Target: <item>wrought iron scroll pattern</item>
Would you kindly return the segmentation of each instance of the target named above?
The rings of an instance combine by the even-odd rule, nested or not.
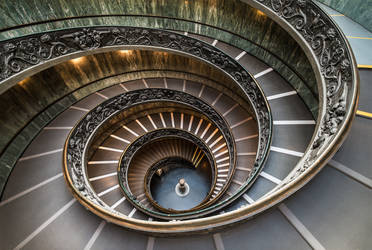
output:
[[[206,156],[211,167],[212,176],[216,179],[215,167],[215,161],[213,156],[206,144],[201,140],[197,137],[186,131],[178,129],[166,129],[160,129],[149,132],[132,142],[124,152],[120,162],[118,175],[120,184],[125,194],[132,204],[145,213],[149,213],[156,217],[161,213],[152,213],[151,209],[146,208],[142,203],[144,203],[136,198],[130,191],[130,185],[128,181],[128,172],[133,158],[138,151],[147,144],[159,139],[172,137],[185,139],[191,142],[197,146]],[[231,157],[234,150],[233,148],[229,148],[229,156]],[[149,179],[145,179],[143,184],[151,182]],[[164,218],[167,218],[167,214],[163,214]],[[230,173],[232,172],[232,168],[236,166],[231,166]],[[231,173],[230,176],[231,179]]]
[[[309,168],[315,161],[322,152],[322,150],[335,135],[340,128],[347,112],[347,108],[348,94],[351,92],[353,76],[352,61],[347,45],[341,33],[326,14],[312,1],[308,0],[256,0],[273,11],[290,25],[304,38],[311,48],[316,56],[320,66],[321,74],[326,84],[326,95],[324,98],[326,101],[326,109],[318,131],[310,152],[304,163],[290,179],[289,182],[295,179]]]
[[[189,106],[197,110],[211,120],[221,132],[229,150],[230,161],[230,165],[233,166],[235,162],[235,150],[234,139],[224,119],[211,107],[203,101],[197,98],[183,92],[167,89],[163,89],[151,88],[132,91],[119,95],[104,102],[89,112],[76,126],[71,133],[66,143],[66,164],[74,186],[82,196],[101,206],[105,206],[91,189],[87,180],[84,174],[84,166],[82,159],[84,159],[86,150],[90,139],[95,130],[105,122],[105,121],[119,112],[136,105],[146,102],[162,102],[167,101],[181,103]]]
[[[14,40],[4,43],[0,43],[0,83],[22,71],[51,59],[77,52],[93,50],[99,48],[117,45],[132,45],[136,43],[148,46],[155,46],[183,51],[204,59],[218,66],[234,77],[247,94],[255,109],[260,126],[260,141],[259,152],[263,151],[269,142],[271,130],[269,124],[271,120],[270,114],[266,112],[264,102],[258,89],[249,75],[241,70],[240,66],[225,56],[220,56],[218,50],[201,42],[179,35],[163,31],[138,28],[114,27],[96,27],[98,28],[66,30],[48,33],[43,35],[36,35]],[[281,19],[286,21],[307,43],[318,59],[319,68],[326,86],[326,95],[324,99],[326,106],[324,114],[320,119],[320,126],[309,154],[305,156],[305,162],[292,177],[293,180],[303,174],[315,161],[341,128],[353,100],[349,99],[356,82],[353,72],[353,60],[345,39],[327,15],[322,11],[311,0],[251,0],[262,4],[273,11]],[[82,138],[73,138],[72,145],[78,149],[82,142]],[[246,210],[239,214],[244,219],[242,215],[251,216],[257,213]],[[84,187],[82,183],[76,182],[76,187],[84,192]],[[262,156],[258,154],[255,165],[259,166],[259,160]],[[204,220],[212,226],[214,220]],[[269,206],[263,204],[256,204],[261,208]],[[76,170],[75,178],[82,173]],[[76,155],[81,161],[82,154],[78,157],[79,151]],[[78,160],[73,166],[81,164]],[[86,130],[82,126],[79,130]],[[285,193],[280,197],[286,197]],[[206,225],[199,221],[200,225]],[[229,221],[228,216],[225,221]]]
[[[215,47],[193,38],[167,31],[154,29],[131,27],[92,27],[88,28],[78,28],[55,31],[42,34],[37,34],[11,40],[0,43],[0,83],[20,72],[53,59],[75,53],[86,51],[92,51],[99,48],[108,48],[114,46],[126,46],[133,45],[158,47],[168,49],[176,50],[201,58],[219,68],[229,74],[240,86],[247,96],[256,114],[259,125],[259,148],[256,160],[254,171],[257,175],[258,168],[265,160],[271,138],[271,115],[268,107],[262,92],[248,72],[238,63],[233,59]]]

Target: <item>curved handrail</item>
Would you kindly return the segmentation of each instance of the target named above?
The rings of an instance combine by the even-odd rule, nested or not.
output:
[[[297,178],[303,176],[308,172],[314,171],[314,168],[321,168],[324,164],[336,151],[345,137],[356,111],[359,91],[359,79],[356,62],[350,46],[346,38],[333,21],[315,2],[307,0],[290,1],[270,0],[248,0],[253,6],[263,10],[271,17],[285,28],[299,43],[307,53],[317,78],[319,93],[319,111],[315,133],[309,144],[309,145],[302,158],[291,173],[285,179],[281,184],[270,192],[273,193],[280,189],[284,188]]]
[[[173,234],[180,233],[207,230],[220,227],[249,218],[268,208],[277,204],[307,183],[325,165],[327,161],[338,149],[350,128],[357,106],[359,87],[359,82],[356,63],[350,47],[345,37],[331,19],[314,2],[307,0],[288,1],[274,0],[244,0],[253,6],[261,10],[290,33],[301,46],[309,58],[317,78],[320,103],[319,114],[315,133],[304,155],[293,171],[275,190],[251,205],[231,212],[206,218],[187,221],[178,221],[166,223],[158,222],[146,222],[134,219],[121,220],[114,214],[106,214],[99,210],[93,211],[101,216],[110,221],[138,230],[160,234],[172,232]],[[239,82],[239,76],[233,78]],[[222,65],[228,68],[230,64]]]
[[[209,147],[200,139],[187,131],[173,128],[171,129],[159,129],[146,133],[127,146],[121,157],[119,162],[118,175],[119,183],[124,192],[125,196],[129,199],[131,203],[142,211],[155,217],[159,216],[160,218],[165,219],[170,218],[166,215],[172,212],[182,213],[195,211],[196,209],[204,207],[211,202],[208,202],[211,196],[217,180],[217,168],[216,161]],[[211,189],[208,194],[202,202],[194,208],[183,211],[173,211],[170,209],[160,207],[155,205],[156,208],[164,213],[155,213],[141,204],[131,191],[128,179],[128,171],[134,156],[141,148],[154,141],[155,140],[164,139],[166,138],[178,138],[186,140],[193,144],[198,148],[202,150],[204,156],[206,156],[211,167],[211,171],[213,176]],[[144,178],[145,189],[147,195],[149,187],[145,184],[149,182],[146,174]],[[153,167],[150,166],[148,171]],[[236,166],[232,166],[233,169]],[[214,201],[216,201],[215,197]]]
[[[271,140],[271,132],[272,120],[269,106],[262,90],[251,75],[237,62],[217,48],[213,46],[193,38],[162,30],[144,28],[122,27],[92,27],[88,28],[79,28],[55,31],[15,39],[7,42],[4,46],[4,53],[0,55],[6,58],[6,63],[4,68],[0,75],[0,82],[3,82],[35,70],[46,67],[45,62],[49,61],[49,66],[61,61],[84,55],[131,47],[153,49],[164,49],[194,57],[201,59],[226,73],[234,80],[247,97],[255,113],[255,117],[259,123],[259,149],[256,159],[257,165],[262,165],[265,161]],[[259,168],[255,168],[256,176]]]
[[[105,213],[112,211],[94,192],[90,186],[85,169],[87,154],[91,141],[94,141],[95,133],[99,130],[101,126],[108,122],[125,109],[135,106],[142,103],[163,102],[174,102],[189,106],[202,113],[213,122],[220,131],[223,136],[229,150],[229,156],[230,166],[234,166],[229,173],[229,181],[234,173],[236,157],[234,139],[223,117],[211,107],[201,100],[186,93],[174,90],[151,88],[131,91],[112,98],[102,103],[86,114],[72,130],[67,138],[64,151],[64,172],[67,179],[67,183],[73,191],[74,195],[80,200],[84,200],[83,204],[89,203],[90,207],[94,206],[97,207]],[[256,177],[262,166],[257,159],[258,155],[263,153],[258,149],[254,166],[249,178],[244,183],[233,195],[222,201],[199,210],[177,214],[166,214],[164,218],[190,218],[202,216],[228,205],[239,197],[240,193],[246,191]],[[215,198],[217,200],[220,195],[224,193],[223,189]],[[159,212],[152,211],[152,213],[162,216]],[[123,215],[117,213],[122,219]],[[229,186],[228,182],[225,189]]]

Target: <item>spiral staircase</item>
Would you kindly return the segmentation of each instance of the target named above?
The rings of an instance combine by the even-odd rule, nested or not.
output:
[[[30,19],[10,22],[1,29],[0,54],[1,126],[0,177],[2,194],[0,202],[0,249],[312,249],[369,249],[372,224],[370,210],[372,204],[370,170],[370,120],[365,116],[357,116],[359,84],[363,85],[359,104],[371,109],[367,84],[371,70],[358,70],[353,53],[342,31],[316,3],[311,1],[272,1],[264,0],[230,1],[153,1],[99,3],[54,1],[29,15]],[[12,7],[25,14],[29,4],[4,4],[4,12],[12,13]],[[46,17],[36,15],[52,6],[65,10]]]

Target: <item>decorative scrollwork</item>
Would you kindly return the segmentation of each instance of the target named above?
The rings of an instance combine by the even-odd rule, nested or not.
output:
[[[150,29],[121,27],[92,27],[63,30],[14,39],[0,43],[0,83],[30,68],[69,54],[113,46],[140,45],[159,47],[181,51],[203,59],[220,68],[231,76],[245,92],[254,109],[259,126],[259,147],[254,168],[256,174],[266,156],[271,137],[271,116],[261,92],[247,72],[240,65],[217,49],[198,40],[170,32]],[[281,185],[285,185],[296,179],[310,168],[316,166],[316,162],[326,150],[334,151],[335,146],[327,147],[336,140],[335,136],[351,122],[350,114],[356,98],[357,81],[354,72],[353,59],[346,40],[331,19],[311,0],[251,0],[251,2],[260,3],[278,16],[281,20],[282,25],[293,28],[295,36],[301,37],[316,57],[321,75],[321,80],[325,82],[325,94],[322,101],[326,108],[321,107],[318,129],[310,149],[306,155],[303,163],[292,176],[290,180]],[[132,96],[126,95],[122,97],[120,101],[108,100],[105,107],[100,106],[95,109],[95,113],[88,114],[81,123],[77,126],[66,145],[66,161],[71,179],[79,193],[94,203],[102,205],[86,185],[83,167],[85,145],[88,141],[88,135],[94,133],[96,125],[123,109],[144,101],[149,101],[147,94],[140,94],[136,93]],[[276,203],[276,200],[269,204],[257,201],[255,211],[247,210],[240,213],[239,218],[232,219],[228,215],[218,221],[220,225],[229,222],[235,222],[252,216]],[[212,219],[207,218],[196,223],[198,229],[203,230],[214,223]],[[191,231],[196,229],[189,227],[186,223],[179,227],[169,226],[168,231]],[[289,195],[292,191],[285,193],[277,193],[278,201]],[[167,95],[163,93],[160,99]]]
[[[177,50],[205,60],[219,68],[232,77],[244,92],[254,111],[259,127],[259,145],[253,170],[250,177],[237,193],[243,192],[255,178],[262,167],[268,151],[271,140],[271,128],[272,124],[271,115],[266,101],[261,90],[247,71],[234,60],[215,47],[193,38],[166,31],[153,29],[126,27],[93,27],[62,30],[13,40],[12,45],[0,47],[1,54],[0,75],[0,81],[4,81],[13,75],[41,63],[69,54],[107,47],[128,45],[145,46]],[[136,91],[110,99],[90,112],[78,125],[70,136],[67,145],[65,163],[74,186],[82,197],[104,207],[103,202],[92,192],[86,178],[83,163],[85,155],[84,151],[87,146],[89,135],[93,134],[98,125],[111,116],[120,111],[133,105],[152,100],[170,100],[185,103],[200,110],[203,114],[209,114],[208,118],[215,123],[225,137],[228,147],[233,148],[233,139],[229,130],[224,124],[224,119],[209,106],[198,99],[181,92],[156,89]],[[234,154],[230,156],[230,166],[235,163],[235,151],[230,151]],[[226,205],[239,196],[234,195],[224,201]],[[13,68],[5,58],[13,58],[15,62]],[[31,52],[33,61],[26,60]],[[23,46],[27,41],[31,41],[28,46]]]
[[[216,163],[211,151],[205,143],[197,137],[190,133],[184,130],[167,128],[168,129],[160,129],[149,132],[140,137],[130,144],[123,153],[121,160],[119,164],[119,171],[118,176],[120,185],[124,192],[128,200],[136,207],[141,211],[155,217],[163,218],[167,218],[167,214],[163,214],[162,217],[160,213],[154,213],[146,206],[133,195],[130,189],[130,185],[128,179],[128,172],[133,158],[138,151],[150,143],[156,140],[167,138],[180,138],[186,140],[190,142],[197,147],[202,150],[203,154],[207,157],[209,164],[211,167],[211,171],[213,178],[213,183],[215,183],[216,175]],[[151,179],[144,178],[144,185],[149,185]],[[230,173],[230,179],[232,176],[232,169],[236,166],[231,166]],[[147,175],[147,177],[151,178],[152,175]],[[212,204],[212,202],[208,202],[208,205]],[[234,149],[228,148],[229,151]],[[163,209],[161,210],[165,211],[168,209]],[[149,191],[149,186],[147,188]],[[218,199],[214,199],[215,201]]]
[[[12,76],[31,67],[62,56],[78,52],[113,46],[136,45],[159,47],[167,49],[177,50],[203,59],[207,61],[229,74],[240,86],[247,96],[256,114],[257,120],[259,120],[260,140],[260,147],[266,147],[264,151],[260,151],[257,155],[258,163],[262,164],[266,156],[271,138],[271,116],[263,94],[247,71],[233,59],[215,47],[193,38],[162,30],[130,27],[92,27],[90,28],[80,28],[61,30],[47,33],[28,36],[25,38],[14,39],[9,42],[0,43],[0,83]],[[268,135],[266,131],[270,131]]]
[[[104,102],[89,112],[77,125],[71,133],[66,143],[66,156],[65,163],[70,174],[74,187],[79,191],[81,195],[99,205],[103,205],[98,198],[92,191],[85,175],[83,159],[85,159],[85,152],[94,132],[109,119],[122,111],[133,106],[146,102],[177,102],[189,106],[208,117],[221,132],[229,150],[230,164],[232,167],[235,162],[235,147],[233,137],[224,119],[211,107],[201,100],[186,93],[168,89],[163,89],[151,88],[132,91],[119,95]],[[147,137],[142,137],[138,142],[142,144]],[[162,131],[166,134],[172,132]]]
[[[319,169],[322,163],[319,163],[320,157],[329,157],[334,150],[343,135],[337,136],[341,131],[345,133],[351,122],[353,109],[357,100],[358,82],[355,72],[355,63],[349,47],[345,38],[333,22],[313,1],[307,0],[248,0],[254,3],[258,4],[274,13],[282,26],[293,31],[294,36],[299,38],[308,49],[307,51],[314,56],[319,71],[321,102],[317,131],[308,150],[300,161],[295,171],[273,191],[272,196],[268,195],[266,200],[257,201],[255,205],[256,209],[244,208],[237,212],[239,218],[232,219],[227,215],[217,223],[233,222],[251,217],[287,197],[313,176],[312,172],[306,170],[313,169]],[[259,148],[254,168],[254,172],[258,171],[266,155],[259,152],[266,151],[271,139],[271,117],[261,96],[262,95],[248,73],[243,70],[238,64],[214,49],[213,47],[191,38],[176,34],[153,30],[134,28],[114,28],[111,33],[106,33],[100,38],[103,46],[139,44],[149,46],[153,46],[179,50],[201,58],[217,66],[232,76],[244,91],[251,103],[256,113],[260,133]],[[216,222],[213,218],[206,218],[202,220],[195,220],[200,230]],[[182,231],[195,229],[188,227],[186,223],[176,229]],[[168,231],[175,230],[175,227],[168,227]],[[8,65],[5,67],[1,66],[6,72]],[[281,188],[285,186],[291,189]],[[296,183],[297,178],[301,181]]]
[[[71,43],[72,42],[82,50],[89,50],[98,48],[103,46],[103,41],[102,39],[105,34],[110,33],[110,31],[106,30],[101,31],[93,29],[83,28],[83,29],[70,34],[66,34],[61,36],[62,39],[66,40],[70,39]]]
[[[347,101],[349,90],[352,86],[353,75],[353,71],[351,63],[352,60],[346,43],[341,33],[332,22],[330,18],[312,1],[306,0],[257,0],[273,11],[280,17],[287,21],[306,41],[317,57],[320,67],[321,73],[326,84],[326,96],[324,97],[326,101],[326,109],[321,121],[320,128],[317,133],[312,148],[311,152],[303,165],[290,179],[293,180],[306,170],[316,159],[322,151],[322,148],[327,146],[329,141],[332,139],[341,126],[347,112]]]

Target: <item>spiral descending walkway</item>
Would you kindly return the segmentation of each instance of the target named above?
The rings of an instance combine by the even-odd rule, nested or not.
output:
[[[95,230],[103,230],[93,247],[99,248],[99,239],[105,235],[105,231],[117,230],[117,242],[121,241],[121,235],[128,232],[111,224],[105,225],[87,211],[82,210],[79,204],[74,204],[66,190],[60,170],[63,145],[70,130],[85,113],[100,103],[114,96],[124,92],[142,88],[165,87],[186,92],[201,98],[213,106],[224,116],[233,132],[237,146],[237,174],[244,175],[247,167],[254,161],[257,135],[257,131],[250,122],[249,115],[230,98],[213,89],[194,82],[161,78],[138,80],[117,85],[92,94],[72,106],[46,127],[28,148],[15,169],[28,168],[34,178],[27,177],[28,181],[20,179],[25,176],[22,170],[17,177],[17,169],[13,172],[4,195],[4,201],[17,195],[20,190],[28,190],[44,180],[44,185],[12,202],[2,205],[2,209],[17,209],[11,206],[23,201],[27,202],[28,195],[37,195],[41,200],[35,204],[35,210],[40,210],[39,205],[45,204],[39,192],[49,190],[44,198],[48,199],[48,192],[54,190],[58,193],[49,193],[56,201],[51,204],[60,204],[67,211],[61,214],[61,222],[68,223],[63,217],[69,213],[75,213],[69,220],[77,226],[84,224],[92,226],[83,230],[87,237],[94,235]],[[273,140],[268,160],[258,179],[248,192],[226,210],[232,210],[258,199],[278,184],[292,169],[306,148],[313,132],[315,123],[312,116],[294,90],[274,71],[264,64],[245,53],[239,61],[257,78],[269,100],[273,111],[274,127]],[[116,174],[112,174],[124,146],[140,135],[155,128],[170,127],[185,127],[190,125],[190,117],[185,115],[183,119],[186,124],[181,125],[181,114],[161,113],[143,117],[120,129],[107,139],[88,163],[88,172],[94,189],[103,196],[103,200],[112,207],[119,209],[130,217],[147,220],[149,217],[139,212],[127,201],[123,197],[119,189]],[[144,235],[129,232],[128,237],[133,238],[133,246],[145,248]],[[218,46],[234,58],[243,53],[239,50],[221,42]],[[207,127],[206,123],[194,134],[205,134],[203,138],[208,139],[213,130],[209,129],[208,134],[204,133]],[[56,211],[61,211],[52,207],[41,214],[41,220],[46,219]],[[72,248],[84,247],[84,241],[80,237],[74,242],[70,242]],[[209,242],[213,248],[213,236],[205,236],[199,239],[203,245]],[[154,247],[165,248],[161,243],[166,239],[159,238],[154,242]],[[190,130],[197,130],[199,119],[195,119]],[[232,179],[232,188],[241,184],[240,179]],[[296,232],[295,237],[299,244],[306,244]],[[9,240],[9,248],[22,237]],[[109,239],[111,246],[115,248],[115,239]],[[76,220],[91,220],[89,223],[82,221],[79,224]],[[113,238],[116,234],[106,232]],[[295,233],[288,223],[287,228]],[[75,235],[75,230],[67,230]],[[26,247],[36,247],[29,243]],[[42,225],[39,221],[33,221],[37,224]],[[168,249],[172,249],[171,245],[167,244]],[[218,152],[224,152],[222,147]],[[8,217],[9,221],[16,219]],[[27,217],[17,219],[22,221]],[[24,207],[21,202],[18,206]],[[214,149],[218,148],[217,142]],[[285,223],[284,219],[277,216]],[[176,243],[177,239],[171,239]],[[44,244],[41,240],[38,244]],[[12,186],[17,187],[15,191]]]
[[[163,88],[184,92],[201,99],[223,116],[232,132],[236,146],[236,169],[229,188],[221,200],[225,199],[242,185],[253,165],[258,144],[258,132],[257,125],[248,110],[226,93],[198,82],[167,77],[157,77],[128,81],[100,90],[75,103],[48,124],[31,143],[18,161],[6,185],[0,205],[0,223],[7,226],[0,227],[0,249],[156,249],[312,249],[369,249],[372,224],[370,213],[372,180],[370,148],[372,131],[371,120],[362,116],[356,117],[348,137],[331,161],[313,180],[283,202],[254,218],[223,230],[206,234],[171,237],[159,237],[128,230],[104,220],[87,210],[73,198],[67,187],[62,173],[63,149],[70,132],[80,119],[98,105],[120,94],[142,89]],[[256,201],[270,192],[288,176],[305,152],[313,135],[316,123],[312,114],[293,87],[270,67],[250,54],[231,45],[208,37],[187,33],[186,35],[200,39],[220,49],[240,63],[246,70],[252,74],[262,88],[271,108],[273,119],[273,135],[268,158],[257,179],[248,190],[234,202],[213,214],[217,215],[237,210]],[[93,188],[107,205],[131,218],[147,221],[159,220],[140,211],[124,196],[119,184],[116,171],[120,157],[127,146],[146,133],[162,128],[184,129],[203,140],[210,148],[217,163],[224,163],[226,149],[222,141],[216,141],[221,136],[217,127],[202,118],[185,113],[164,111],[145,114],[124,125],[105,138],[88,161],[87,174]],[[372,70],[360,69],[361,85],[360,107],[364,110],[372,110],[368,81],[372,75]],[[165,146],[159,152],[159,159],[168,156],[167,152],[174,150]]]

